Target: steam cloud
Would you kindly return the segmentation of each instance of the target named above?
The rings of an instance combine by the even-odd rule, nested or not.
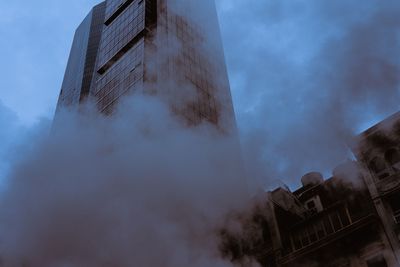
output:
[[[239,127],[242,132],[242,140],[253,177],[258,177],[266,187],[273,179],[280,178],[291,185],[298,186],[301,175],[309,171],[329,172],[337,165],[351,156],[347,148],[347,143],[352,135],[363,130],[373,121],[377,121],[398,110],[400,95],[400,2],[395,0],[381,1],[368,0],[364,1],[332,1],[304,0],[262,1],[218,0],[222,31],[238,119]]]
[[[51,134],[38,140],[29,140],[36,144],[14,167],[5,192],[0,199],[0,246],[2,266],[56,267],[63,266],[231,266],[219,257],[217,230],[227,212],[242,206],[246,202],[247,192],[231,149],[233,140],[223,136],[208,124],[192,128],[185,128],[169,113],[168,108],[156,99],[136,95],[120,108],[114,118],[103,117],[89,108],[81,114],[66,112],[59,118],[62,122]]]
[[[97,115],[89,106],[82,115],[67,110],[62,116],[62,125],[49,136],[43,128],[26,142],[8,177],[6,188],[0,199],[0,250],[1,266],[55,267],[80,266],[232,266],[220,257],[218,250],[218,228],[225,223],[226,213],[246,207],[247,192],[230,149],[236,140],[221,136],[208,125],[201,125],[195,128],[182,128],[163,103],[151,98],[136,95],[123,104],[113,119]],[[276,177],[295,181],[308,170],[329,170],[348,155],[346,143],[352,134],[362,126],[365,120],[395,110],[399,97],[399,54],[400,4],[394,0],[379,2],[373,0],[324,2],[305,0],[288,1],[220,0],[219,5],[228,60],[235,97],[243,100],[236,105],[249,170],[252,177],[267,183]],[[268,40],[257,40],[259,36],[273,36]],[[245,56],[237,51],[248,51]]]
[[[204,123],[196,127],[186,127],[170,110],[169,100],[162,96],[158,98],[136,94],[125,99],[112,117],[105,117],[97,112],[91,103],[81,107],[79,112],[66,109],[56,116],[55,127],[49,132],[42,128],[40,133],[28,139],[20,151],[20,157],[13,162],[12,171],[7,177],[5,191],[0,197],[0,266],[54,267],[145,266],[233,266],[222,258],[219,249],[219,230],[225,224],[225,215],[246,205],[249,193],[238,154],[238,142],[236,134],[229,136],[218,131],[215,126]],[[179,84],[168,84],[183,93],[174,96],[178,102],[190,96],[192,88]],[[199,20],[205,15],[200,13],[190,19]],[[186,11],[175,7],[175,12],[186,15]],[[204,47],[216,40],[204,40]],[[176,51],[160,51],[174,56]],[[179,45],[170,49],[179,49]]]

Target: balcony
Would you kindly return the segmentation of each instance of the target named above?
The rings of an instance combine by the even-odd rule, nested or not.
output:
[[[361,216],[353,217],[346,206],[337,206],[337,207],[321,214],[312,221],[308,220],[295,227],[290,236],[288,253],[282,259],[282,263],[287,264],[293,261],[298,257],[302,257],[306,254],[317,250],[348,235],[376,222],[376,218],[373,213],[368,213]],[[397,216],[399,216],[398,220],[400,221],[400,210]]]

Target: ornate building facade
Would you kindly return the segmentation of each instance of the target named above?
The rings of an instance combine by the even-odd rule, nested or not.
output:
[[[254,208],[247,213],[234,215],[229,219],[238,221],[236,225],[241,225],[241,230],[225,228],[221,231],[221,252],[229,259],[240,266],[249,259],[256,261],[262,266],[271,267],[307,267],[311,266],[354,267],[400,267],[400,262],[400,111],[355,137],[351,147],[358,161],[350,161],[339,166],[333,172],[333,176],[325,181],[320,173],[309,173],[302,178],[302,187],[292,193],[288,187],[282,186],[272,191],[260,193],[255,199]]]

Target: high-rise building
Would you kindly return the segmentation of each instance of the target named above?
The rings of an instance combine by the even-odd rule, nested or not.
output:
[[[57,108],[68,106],[71,107],[78,106],[79,103],[88,96],[93,77],[96,59],[104,21],[105,6],[105,1],[93,8],[80,25],[76,31],[71,50],[60,94]]]
[[[96,103],[99,110],[105,114],[112,113],[123,96],[134,93],[157,94],[170,106],[172,111],[181,116],[188,125],[196,125],[206,120],[224,131],[236,128],[233,109],[214,0],[107,0],[94,8],[78,28],[76,32],[60,96],[59,106],[77,106],[88,97]]]

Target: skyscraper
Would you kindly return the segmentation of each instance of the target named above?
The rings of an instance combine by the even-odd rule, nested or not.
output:
[[[65,106],[77,106],[89,96],[96,103],[99,111],[108,114],[112,113],[123,96],[134,93],[157,94],[170,106],[172,111],[183,117],[188,125],[196,125],[206,120],[224,131],[236,128],[229,85],[221,41],[214,0],[107,0],[94,8],[78,28],[76,32],[59,100],[59,108]]]
[[[84,98],[88,96],[93,77],[95,64],[104,21],[104,16],[106,4],[105,1],[92,9],[77,29],[75,35],[72,46],[59,98],[57,108],[68,106],[77,106]]]

